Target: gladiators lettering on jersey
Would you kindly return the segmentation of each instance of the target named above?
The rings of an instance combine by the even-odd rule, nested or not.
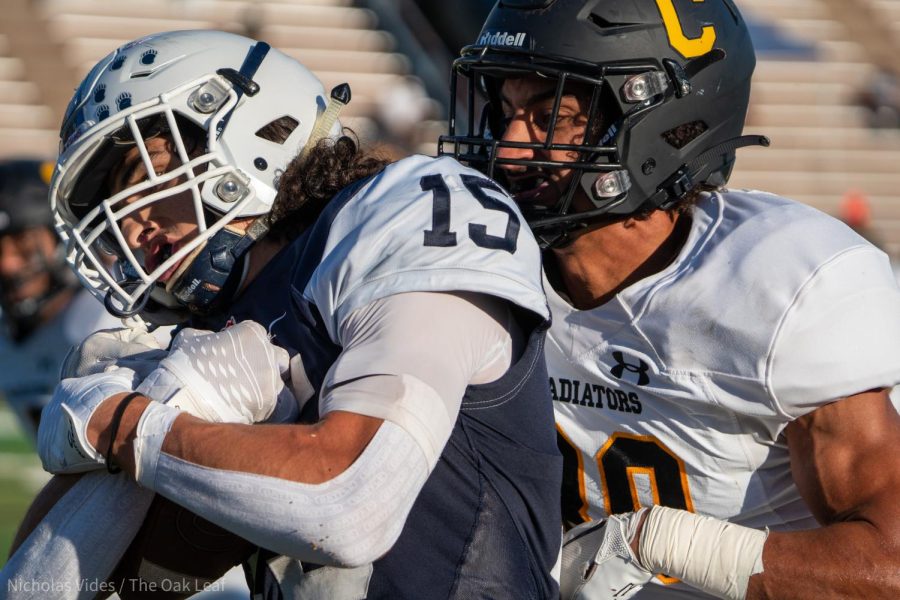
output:
[[[553,400],[593,408],[604,409],[636,414],[640,414],[644,408],[640,395],[633,391],[625,391],[605,384],[571,378],[550,377],[550,387]],[[650,383],[650,365],[642,359],[620,350],[613,350],[608,353],[611,359],[608,371],[612,378],[641,387]]]
[[[552,400],[562,402],[594,408],[638,414],[642,413],[643,407],[641,399],[635,392],[627,392],[601,384],[564,378],[549,378]]]

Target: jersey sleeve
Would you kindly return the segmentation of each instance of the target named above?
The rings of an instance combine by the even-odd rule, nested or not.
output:
[[[377,300],[355,311],[345,321],[341,329],[342,352],[326,376],[320,403],[320,414],[341,410],[388,420],[400,426],[415,438],[433,468],[453,428],[466,387],[474,383],[485,383],[500,378],[512,363],[516,334],[516,325],[507,304],[499,299],[477,294],[425,293],[404,293]]]
[[[894,386],[900,379],[900,295],[886,256],[875,247],[858,247],[844,251],[819,268],[799,291],[786,312],[774,341],[768,367],[768,384],[779,409],[791,418],[796,418],[836,399],[873,389]]]
[[[502,188],[480,174],[447,157],[437,159],[415,156],[394,163],[348,198],[342,206],[336,207],[329,223],[317,222],[317,227],[328,229],[321,260],[303,291],[303,296],[318,308],[332,339],[336,340],[342,323],[353,311],[377,299],[404,292],[477,292],[505,299],[549,320],[549,313],[542,287],[540,251],[518,208]]]

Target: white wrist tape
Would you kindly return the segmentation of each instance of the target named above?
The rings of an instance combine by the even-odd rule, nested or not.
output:
[[[152,483],[156,477],[156,470],[161,451],[161,447],[166,436],[170,430],[175,419],[183,412],[175,407],[156,402],[151,402],[142,414],[138,423],[134,444],[135,480],[142,485],[153,488]],[[151,482],[151,486],[144,483]]]
[[[715,596],[732,600],[741,600],[745,598],[750,575],[763,572],[762,551],[769,530],[761,531],[680,510],[653,505],[641,531],[639,549],[641,563],[650,571],[676,577],[688,584]]]

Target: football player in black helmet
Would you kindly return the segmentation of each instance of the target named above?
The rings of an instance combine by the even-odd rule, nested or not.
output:
[[[23,158],[0,161],[0,319],[4,332],[0,339],[0,391],[16,412],[24,429],[34,435],[41,411],[58,381],[59,367],[70,345],[78,342],[96,328],[115,325],[118,321],[107,315],[100,303],[93,301],[88,293],[78,291],[76,279],[64,262],[59,240],[54,230],[48,198],[48,183],[54,163]]]
[[[30,159],[16,159],[0,162],[0,305],[5,326],[12,340],[20,341],[54,310],[48,305],[55,299],[59,302],[67,290],[70,295],[75,289],[75,279],[65,264],[59,251],[48,199],[48,183],[54,164]]]
[[[900,381],[900,294],[885,255],[837,221],[813,209],[772,194],[724,189],[740,146],[769,144],[767,137],[743,134],[755,57],[748,27],[731,0],[500,0],[477,38],[453,65],[451,127],[439,149],[481,169],[509,188],[543,246],[548,296],[553,318],[546,351],[560,446],[566,459],[562,503],[568,533],[562,559],[562,598],[755,598],[900,597],[900,509],[900,463],[888,449],[900,444],[900,418],[888,400],[888,390]]]
[[[488,18],[476,43],[466,47],[454,65],[452,100],[466,93],[470,112],[460,124],[454,102],[450,134],[442,138],[442,153],[453,153],[481,168],[530,200],[521,203],[530,212],[532,229],[541,234],[546,244],[562,246],[571,234],[596,221],[672,207],[693,191],[723,186],[731,172],[737,147],[769,144],[765,136],[741,136],[747,109],[755,57],[748,29],[730,0],[699,3],[680,17],[671,1],[650,2],[624,1],[605,2],[517,0],[501,2]],[[502,82],[510,80],[541,81],[534,91],[538,96],[525,117],[513,118],[514,107],[504,93]],[[565,134],[571,121],[565,99],[577,100],[583,134],[573,139]],[[514,127],[527,126],[534,136],[526,140],[517,139]],[[488,100],[479,118],[475,113],[479,88]],[[545,200],[552,189],[552,202]],[[456,129],[465,123],[465,133]]]

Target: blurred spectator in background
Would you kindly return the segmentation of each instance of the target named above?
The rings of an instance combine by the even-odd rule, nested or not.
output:
[[[2,333],[0,337],[0,392],[15,411],[23,426],[34,439],[41,411],[58,382],[59,368],[69,348],[97,329],[120,326],[119,321],[107,313],[102,305],[78,285],[73,273],[64,262],[59,239],[53,229],[48,197],[48,183],[54,164],[28,159],[0,161],[0,302]]]
[[[858,95],[858,103],[867,109],[869,126],[876,129],[883,129],[900,127],[900,80],[895,72],[890,69],[882,67],[873,75],[865,89]]]
[[[839,218],[854,231],[879,248],[884,250],[884,245],[878,234],[874,230],[872,226],[871,206],[865,193],[856,189],[850,189],[844,194],[839,209]]]
[[[376,114],[381,130],[378,137],[380,145],[392,145],[397,147],[412,146],[410,149],[415,152],[416,132],[422,122],[436,117],[440,111],[439,104],[422,93],[422,84],[414,77],[408,76],[399,80],[396,84],[381,90],[376,98],[377,109]],[[394,150],[390,155],[398,159],[404,154],[400,151]]]

